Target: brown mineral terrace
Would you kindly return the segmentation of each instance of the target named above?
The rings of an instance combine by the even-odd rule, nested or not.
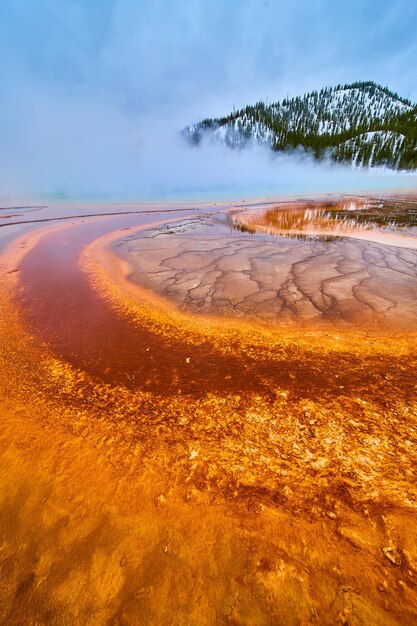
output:
[[[7,624],[269,625],[326,624],[417,624],[417,554],[416,249],[332,234],[331,223],[312,237],[284,237],[282,232],[245,232],[241,228],[267,212],[310,211],[312,203],[259,203],[247,210],[239,204],[44,208],[8,219],[1,259],[0,332],[1,495],[0,622]],[[388,224],[392,238],[414,237],[413,223],[399,224],[399,214],[413,215],[415,199],[389,196],[398,220]],[[312,208],[340,215],[342,202],[377,203],[373,198],[326,199]],[[387,199],[377,214],[385,225]]]
[[[262,210],[231,211],[222,222],[219,215],[196,219],[191,216],[169,227],[148,229],[121,241],[112,249],[130,264],[130,280],[165,297],[173,299],[182,310],[207,314],[226,315],[282,326],[338,325],[342,328],[394,329],[417,330],[417,205],[410,204],[407,223],[402,210],[391,210],[384,220],[384,209],[379,207],[376,218],[375,204],[350,200],[324,205],[317,202],[285,204]]]

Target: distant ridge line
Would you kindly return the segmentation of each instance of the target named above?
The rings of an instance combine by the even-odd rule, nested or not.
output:
[[[312,91],[301,96],[296,96],[271,103],[259,102],[233,111],[225,116],[217,118],[206,118],[196,124],[186,127],[182,132],[183,137],[193,145],[198,145],[204,139],[219,141],[233,149],[241,149],[255,143],[266,145],[276,152],[290,151],[301,148],[318,159],[329,158],[337,162],[350,163],[357,167],[369,167],[382,166],[394,169],[412,170],[417,168],[417,106],[408,99],[391,90],[372,81],[358,81]]]

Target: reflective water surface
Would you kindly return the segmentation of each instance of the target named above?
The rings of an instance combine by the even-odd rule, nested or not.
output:
[[[410,202],[372,202],[350,200],[342,202],[324,205],[320,203],[312,203],[300,208],[296,206],[288,208],[284,206],[255,212],[235,213],[229,217],[230,226],[242,232],[255,233],[277,234],[289,237],[320,237],[353,236],[371,231],[375,233],[382,232],[417,236],[417,204]]]

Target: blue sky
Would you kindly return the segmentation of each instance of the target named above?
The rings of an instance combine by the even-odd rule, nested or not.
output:
[[[92,192],[109,186],[108,176],[118,176],[115,193],[125,185],[134,193],[136,172],[144,165],[144,148],[152,139],[151,127],[164,135],[204,116],[227,113],[231,108],[261,99],[272,100],[327,85],[364,79],[375,80],[417,101],[415,62],[417,58],[417,3],[403,0],[298,0],[181,0],[2,0],[0,7],[0,186],[30,190],[88,189],[90,180]]]

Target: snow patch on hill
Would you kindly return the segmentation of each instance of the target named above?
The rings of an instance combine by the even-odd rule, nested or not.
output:
[[[368,82],[323,89],[268,105],[260,101],[255,106],[248,106],[225,117],[201,122],[185,129],[183,133],[192,143],[197,144],[205,137],[209,137],[211,141],[220,142],[233,149],[242,149],[251,144],[259,144],[280,151],[302,147],[311,152],[317,157],[328,155],[338,161],[350,162],[355,165],[381,165],[394,168],[412,168],[417,166],[417,109],[409,101],[381,86]]]

